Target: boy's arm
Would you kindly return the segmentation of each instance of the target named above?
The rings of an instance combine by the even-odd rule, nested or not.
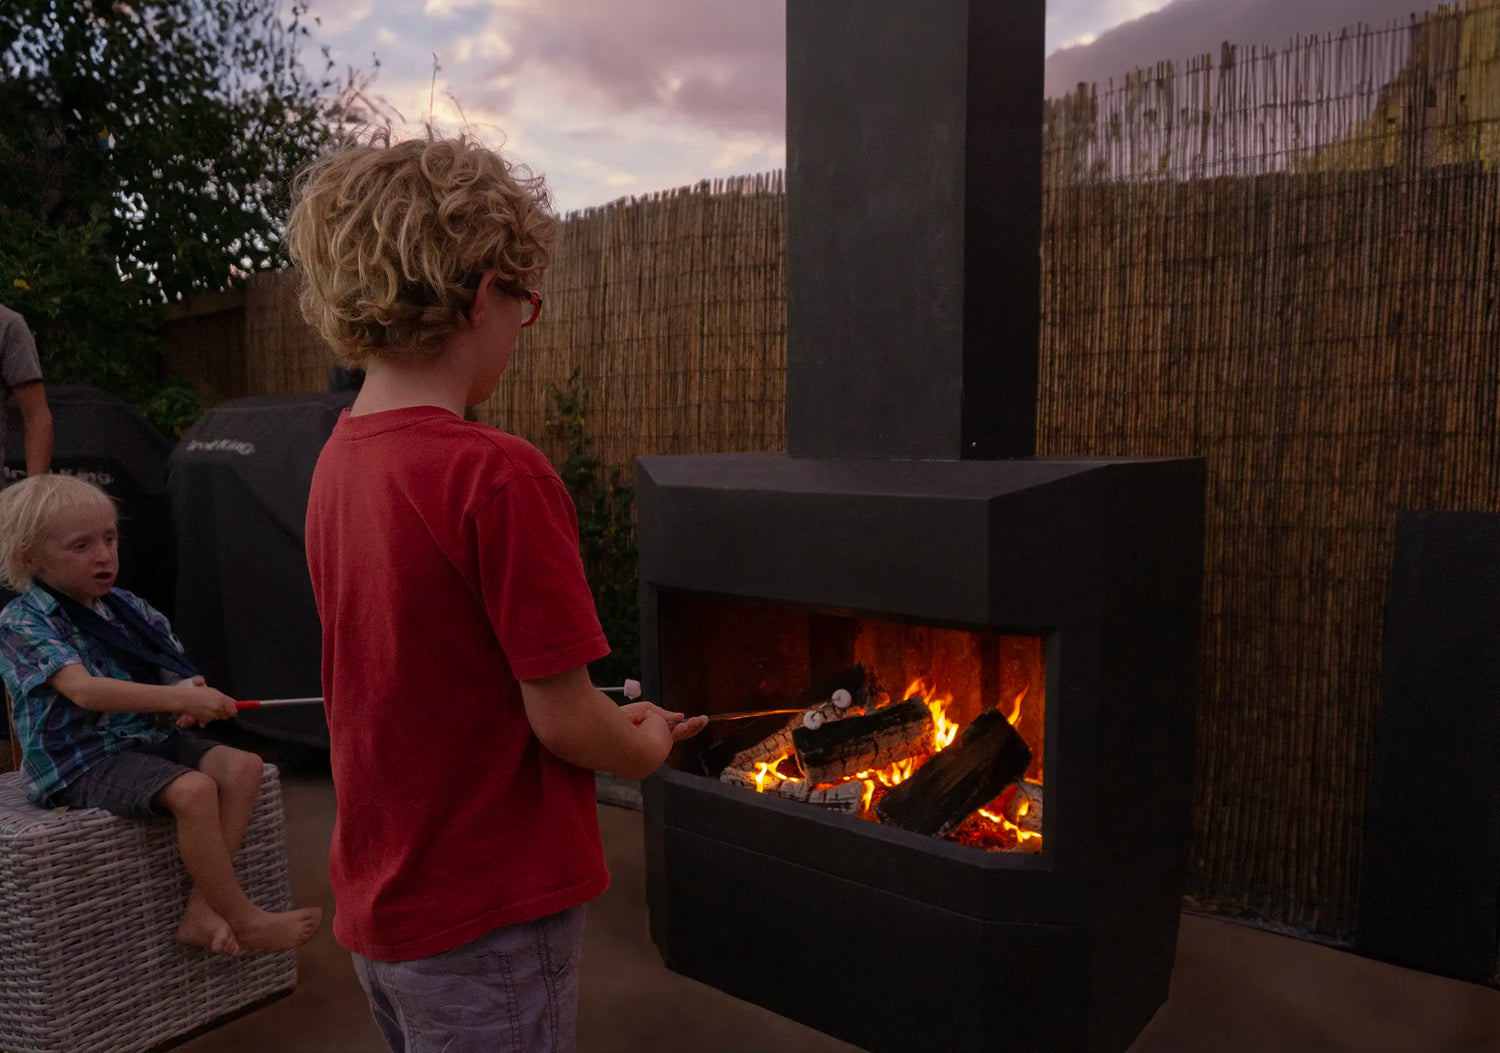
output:
[[[154,713],[185,714],[198,723],[235,716],[238,709],[233,700],[217,690],[191,682],[163,686],[91,675],[80,663],[64,666],[47,681],[58,692],[80,707],[101,712]]]
[[[660,713],[650,711],[637,725],[614,701],[594,688],[585,665],[539,680],[521,681],[521,693],[528,721],[541,743],[558,758],[580,767],[609,772],[630,779],[641,779],[655,771],[666,758],[674,742],[674,731]]]

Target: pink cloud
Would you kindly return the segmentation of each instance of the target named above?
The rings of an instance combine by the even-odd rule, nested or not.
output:
[[[723,131],[779,134],[785,125],[785,1],[777,0],[618,0],[604,5],[592,0],[545,0],[512,13],[512,56],[492,72],[521,79],[541,68],[619,112],[655,110]]]

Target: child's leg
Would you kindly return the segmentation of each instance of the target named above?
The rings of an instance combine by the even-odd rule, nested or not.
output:
[[[217,786],[220,828],[225,848],[231,860],[235,857],[250,819],[262,779],[262,761],[257,755],[216,744],[198,760],[198,769],[211,777]],[[219,953],[234,955],[240,951],[231,926],[212,909],[195,882],[180,922],[177,937],[182,942],[207,948]]]
[[[177,821],[177,839],[184,866],[207,905],[229,924],[241,948],[248,950],[287,949],[300,945],[312,936],[321,920],[321,909],[311,908],[275,914],[254,906],[239,886],[226,845],[220,815],[218,786],[211,776],[194,770],[177,777],[154,796],[153,803],[170,812]]]
[[[221,830],[225,846],[232,860],[238,849],[250,819],[262,780],[263,762],[258,755],[217,744],[204,755],[198,766],[199,770],[213,778],[217,787]]]

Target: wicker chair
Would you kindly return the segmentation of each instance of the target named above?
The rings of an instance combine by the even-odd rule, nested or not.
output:
[[[26,801],[18,772],[0,774],[0,1049],[7,1053],[128,1053],[164,1048],[293,991],[297,977],[295,952],[248,953],[235,960],[175,943],[174,934],[190,885],[177,851],[171,822],[120,818],[96,809],[47,810]],[[242,886],[253,902],[270,911],[291,906],[278,769],[267,763],[255,809],[235,863]]]

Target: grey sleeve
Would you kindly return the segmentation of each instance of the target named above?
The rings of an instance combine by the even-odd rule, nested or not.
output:
[[[0,327],[0,378],[8,388],[12,388],[43,379],[35,341],[21,316],[13,314]]]

